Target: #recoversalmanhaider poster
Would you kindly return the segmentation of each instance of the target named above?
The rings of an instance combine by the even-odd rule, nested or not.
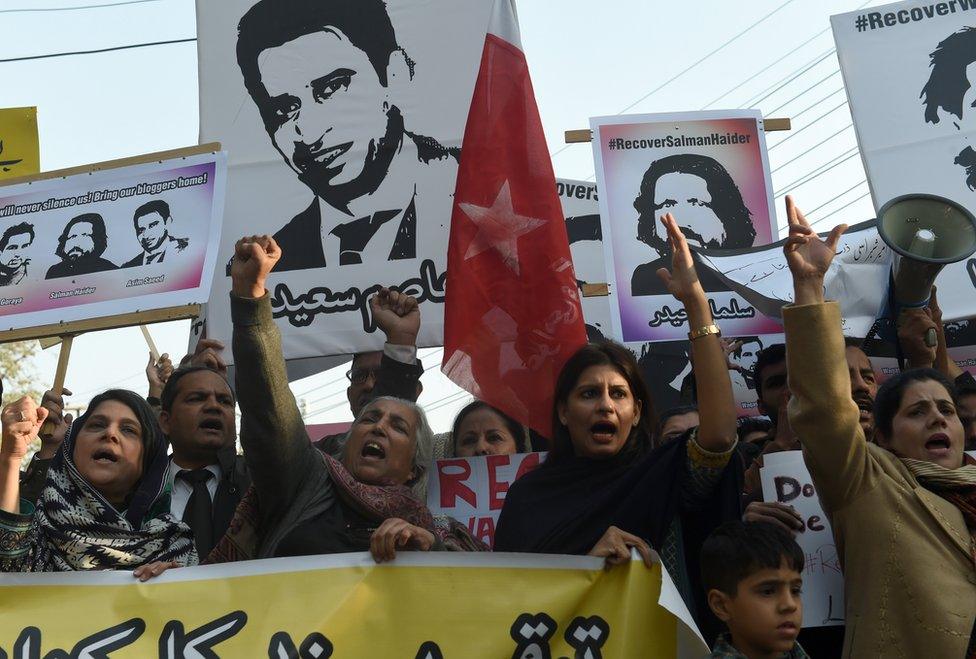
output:
[[[655,273],[659,267],[670,267],[671,251],[659,218],[670,211],[693,247],[703,249],[737,249],[770,242],[775,224],[762,121],[759,111],[718,111],[689,113],[600,117],[591,119],[605,251],[616,303],[612,310],[614,337],[625,342],[683,340],[690,329],[684,313]],[[775,320],[768,319],[705,270],[698,272],[712,305],[712,314],[728,336],[776,333],[781,328]]]

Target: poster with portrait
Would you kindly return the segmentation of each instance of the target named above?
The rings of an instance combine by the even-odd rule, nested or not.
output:
[[[971,211],[976,210],[976,92],[976,72],[976,3],[915,1],[889,4],[830,17],[860,150],[876,210],[899,195],[921,193],[934,194],[953,200]],[[976,295],[976,257],[946,267],[939,277],[939,291],[951,289],[957,293],[939,297],[946,319],[966,318],[963,306]]]
[[[202,140],[220,140],[230,154],[226,222],[208,312],[206,335],[227,341],[231,334],[229,265],[236,239],[248,234],[273,234],[284,253],[266,285],[288,360],[380,348],[383,340],[369,314],[368,298],[382,286],[394,286],[415,295],[422,304],[421,346],[442,344],[446,251],[460,145],[482,52],[492,0],[201,0],[197,2]]]
[[[705,250],[745,248],[770,242],[774,234],[775,218],[761,113],[752,110],[601,117],[591,119],[606,263],[611,264],[612,314],[614,337],[625,342],[683,340],[690,329],[685,315],[656,274],[658,268],[670,265],[671,252],[659,217],[672,212],[692,246]],[[738,295],[731,293],[723,282],[706,271],[699,274],[712,306],[712,313],[727,335],[756,335],[780,331],[779,322],[765,317]]]
[[[606,283],[608,275],[605,263],[597,187],[593,182],[557,178],[557,191],[565,217],[568,238],[579,288],[588,337],[591,341],[611,337],[611,309],[613,305],[613,295],[598,294],[593,288]],[[650,389],[658,412],[692,402],[690,344],[685,340],[654,342],[633,342],[626,345],[634,352],[643,375]],[[732,343],[733,349],[729,356],[730,372],[738,415],[751,416],[759,413],[752,368],[762,347],[783,341],[782,335],[741,336]]]
[[[13,330],[205,302],[208,297],[220,234],[226,173],[225,153],[202,153],[148,163],[46,178],[0,186],[0,331]]]

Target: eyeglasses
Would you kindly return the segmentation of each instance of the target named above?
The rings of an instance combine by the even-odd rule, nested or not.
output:
[[[376,377],[378,369],[366,368],[355,368],[346,372],[345,376],[351,383],[357,385],[365,383],[370,376]]]

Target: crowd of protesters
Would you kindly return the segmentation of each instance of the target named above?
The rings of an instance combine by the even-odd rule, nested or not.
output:
[[[795,287],[794,303],[784,308],[785,343],[764,348],[752,371],[762,418],[737,419],[725,344],[697,275],[695,261],[673,216],[664,215],[672,261],[657,274],[688,315],[695,403],[659,411],[630,351],[612,342],[588,343],[567,362],[553,386],[552,437],[543,439],[482,400],[462,408],[447,436],[434,436],[417,399],[421,391],[416,342],[421,320],[416,299],[385,288],[370,301],[371,313],[387,341],[383,350],[354,356],[347,395],[355,419],[348,433],[311,439],[290,388],[265,282],[283,253],[272,237],[251,235],[237,242],[231,270],[235,387],[229,385],[220,342],[204,340],[176,369],[167,357],[149,362],[149,396],[115,388],[95,396],[78,420],[64,413],[64,391],[47,391],[40,404],[25,396],[3,408],[0,453],[0,571],[127,570],[143,581],[179,567],[262,558],[369,551],[377,562],[392,561],[400,551],[489,551],[463,524],[432,514],[423,501],[429,459],[548,450],[543,464],[511,485],[497,526],[494,551],[595,555],[611,567],[630,560],[634,549],[649,565],[656,550],[716,657],[971,657],[976,613],[976,462],[963,451],[976,445],[976,381],[948,358],[935,294],[927,308],[905,313],[897,334],[909,368],[879,384],[870,360],[856,340],[844,339],[838,303],[825,300],[823,282],[844,225],[820,239],[788,197],[790,233],[784,248]],[[758,478],[764,455],[800,449],[830,521],[845,579],[845,626],[802,629],[803,553],[794,539],[804,523],[789,505],[764,502]],[[31,442],[40,437],[42,447],[27,466],[22,464]],[[932,327],[942,336],[934,349],[923,338]],[[241,412],[238,455],[235,405]]]

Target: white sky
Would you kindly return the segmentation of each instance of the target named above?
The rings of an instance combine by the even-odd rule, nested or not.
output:
[[[671,2],[639,0],[517,0],[522,38],[557,176],[584,179],[593,176],[592,151],[588,145],[564,145],[564,130],[588,127],[588,117],[618,113],[629,106],[632,113],[759,107],[766,116],[793,117],[792,132],[767,134],[775,193],[839,161],[831,170],[792,191],[812,221],[823,219],[822,230],[842,221],[852,224],[874,216],[856,143],[829,28],[829,15],[883,3],[863,0],[775,0]],[[194,0],[0,0],[4,38],[0,45],[0,107],[38,106],[42,169],[49,170],[198,143],[198,97],[195,41],[99,53],[13,61],[4,60],[193,38],[196,34]],[[82,404],[103,389],[116,385],[145,393],[146,345],[137,327],[85,335],[75,339],[66,384],[74,393],[68,404]],[[308,423],[348,420],[343,367],[292,384],[309,413]],[[434,368],[428,368],[422,399],[436,431],[448,429],[456,411],[468,398]],[[152,325],[151,331],[161,350],[182,356],[187,344],[188,322]],[[41,391],[53,381],[58,348],[51,348],[34,361]],[[439,361],[441,351],[428,348],[420,352],[427,368]],[[776,199],[782,227],[782,199]]]

